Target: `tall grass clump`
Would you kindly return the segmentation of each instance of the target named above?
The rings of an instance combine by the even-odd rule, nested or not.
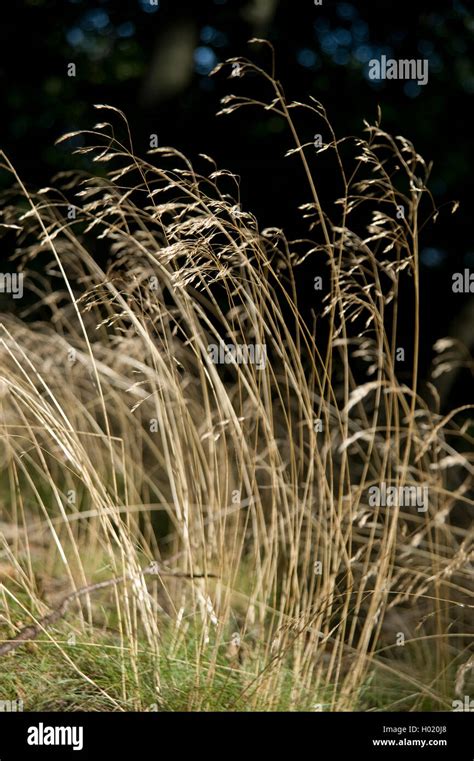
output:
[[[385,133],[380,122],[365,125],[366,138],[337,139],[320,102],[289,103],[275,74],[243,58],[228,62],[242,76],[258,77],[269,99],[228,96],[222,112],[261,105],[289,127],[291,161],[300,160],[308,191],[298,240],[289,240],[279,227],[264,229],[240,203],[238,178],[201,155],[194,164],[176,148],[156,148],[146,160],[135,153],[125,116],[114,107],[96,106],[110,120],[95,125],[76,152],[97,163],[99,169],[62,172],[51,187],[35,192],[25,186],[4,154],[1,166],[15,179],[2,205],[2,229],[16,238],[15,256],[24,275],[25,295],[19,314],[2,314],[0,330],[1,521],[0,526],[0,637],[10,642],[27,625],[39,631],[0,659],[0,698],[24,697],[26,708],[109,710],[335,710],[450,709],[458,676],[468,679],[472,618],[472,426],[469,407],[441,413],[435,387],[418,376],[420,341],[419,241],[422,230],[437,214],[426,185],[430,169],[408,140]],[[370,489],[381,485],[427,489],[426,511],[401,504],[372,504]],[[316,151],[326,151],[341,190],[335,204],[320,205]],[[302,317],[297,279],[300,266],[321,274],[323,289],[315,292],[314,320]],[[124,580],[76,596],[63,616],[47,627],[41,621],[66,595],[119,576]],[[412,321],[412,340],[402,365],[397,358],[401,309]],[[264,346],[266,362],[236,361],[232,346]],[[309,126],[327,136],[319,150],[299,136]],[[50,684],[49,704],[35,687],[35,678]],[[212,347],[221,348],[225,363],[213,362]],[[154,574],[143,572],[154,561]]]

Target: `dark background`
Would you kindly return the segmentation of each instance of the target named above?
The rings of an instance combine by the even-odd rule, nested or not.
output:
[[[0,79],[1,105],[0,144],[28,186],[37,187],[49,183],[55,173],[79,162],[70,156],[71,144],[53,145],[63,132],[90,127],[104,116],[93,109],[93,103],[106,103],[124,110],[131,125],[135,151],[144,156],[152,133],[158,133],[160,145],[174,145],[194,159],[200,152],[213,156],[218,164],[240,174],[242,206],[256,214],[260,226],[282,226],[289,236],[302,235],[298,205],[309,200],[299,158],[283,158],[292,143],[282,121],[256,109],[246,109],[230,117],[216,117],[220,98],[230,92],[249,93],[249,82],[208,75],[213,66],[231,56],[245,55],[266,63],[269,54],[246,42],[253,36],[271,39],[277,53],[277,71],[289,99],[306,100],[311,94],[323,102],[338,136],[363,134],[363,119],[374,122],[378,103],[382,108],[384,130],[409,138],[427,161],[434,160],[430,186],[438,206],[443,209],[437,223],[426,228],[421,242],[422,282],[422,375],[431,363],[433,341],[449,332],[474,345],[473,296],[451,293],[451,274],[474,265],[471,219],[473,149],[472,120],[468,115],[474,91],[473,35],[474,19],[472,4],[456,0],[409,2],[341,2],[325,0],[318,6],[311,0],[155,0],[78,0],[23,0],[3,6],[0,30]],[[403,81],[372,82],[367,77],[367,61],[382,54],[396,58],[429,58],[429,80],[426,87]],[[315,173],[323,204],[338,193],[322,154]],[[449,392],[469,396],[473,377],[468,373]],[[303,140],[311,140],[315,130],[313,122],[299,120]],[[461,200],[460,210],[452,217],[448,201]],[[0,172],[0,189],[12,183],[7,174]],[[67,64],[76,63],[77,76],[67,77]]]

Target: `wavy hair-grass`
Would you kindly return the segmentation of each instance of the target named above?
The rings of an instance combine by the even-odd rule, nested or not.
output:
[[[100,611],[115,610],[116,658],[129,657],[135,679],[123,683],[121,699],[100,686],[107,706],[143,708],[139,651],[152,652],[157,705],[168,687],[160,680],[163,658],[173,660],[180,642],[189,640],[185,659],[197,678],[185,707],[206,711],[208,690],[239,673],[239,689],[221,706],[227,709],[278,708],[285,689],[292,708],[322,705],[330,710],[450,707],[456,670],[467,662],[472,599],[470,566],[472,527],[452,518],[456,506],[471,510],[472,461],[466,408],[441,416],[434,386],[420,396],[418,372],[419,332],[419,232],[436,212],[426,184],[430,169],[407,140],[366,123],[366,139],[337,140],[320,102],[289,103],[275,75],[240,57],[238,74],[256,73],[270,92],[267,101],[228,96],[222,112],[259,105],[286,121],[309,186],[301,240],[288,240],[280,228],[261,230],[254,216],[240,207],[238,178],[201,155],[198,168],[175,148],[149,150],[150,160],[135,155],[125,115],[110,106],[96,106],[113,118],[83,134],[88,145],[75,149],[109,170],[64,172],[56,180],[60,188],[28,191],[5,155],[2,164],[17,182],[2,206],[2,225],[17,232],[17,249],[29,294],[21,316],[2,315],[0,340],[2,511],[1,557],[11,568],[2,586],[3,639],[16,632],[12,606],[21,605],[25,621],[38,619],[48,608],[40,591],[39,577],[57,580],[68,592],[107,575],[129,574],[136,580],[101,597],[102,608],[88,595],[68,613],[69,627],[92,642],[103,624]],[[343,191],[332,216],[321,205],[312,164],[316,148],[301,141],[295,118],[321,121],[327,140],[321,148],[330,154]],[[325,271],[326,296],[313,325],[302,319],[294,273],[313,262]],[[383,482],[398,486],[428,486],[428,511],[369,505],[368,489]],[[209,359],[209,345],[266,344],[267,362],[262,370],[251,363],[216,365]],[[413,352],[406,362],[403,382],[397,378],[396,350],[400,303],[413,314]],[[152,559],[187,574],[205,574],[194,581],[169,577],[147,584],[139,569]],[[78,666],[56,628],[43,637],[85,682],[96,682]],[[367,221],[364,232],[350,227],[354,209]]]

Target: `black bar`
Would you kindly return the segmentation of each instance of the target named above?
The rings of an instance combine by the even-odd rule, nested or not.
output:
[[[213,713],[32,713],[0,713],[0,761],[22,761],[26,758],[95,759],[127,758],[148,759],[176,757],[185,759],[188,753],[210,758],[252,758],[261,752],[266,760],[273,753],[279,758],[290,748],[310,759],[334,758],[443,759],[473,761],[473,717],[469,711],[438,713]],[[70,741],[72,745],[48,745],[49,740]],[[28,741],[44,741],[42,745],[29,744]]]

